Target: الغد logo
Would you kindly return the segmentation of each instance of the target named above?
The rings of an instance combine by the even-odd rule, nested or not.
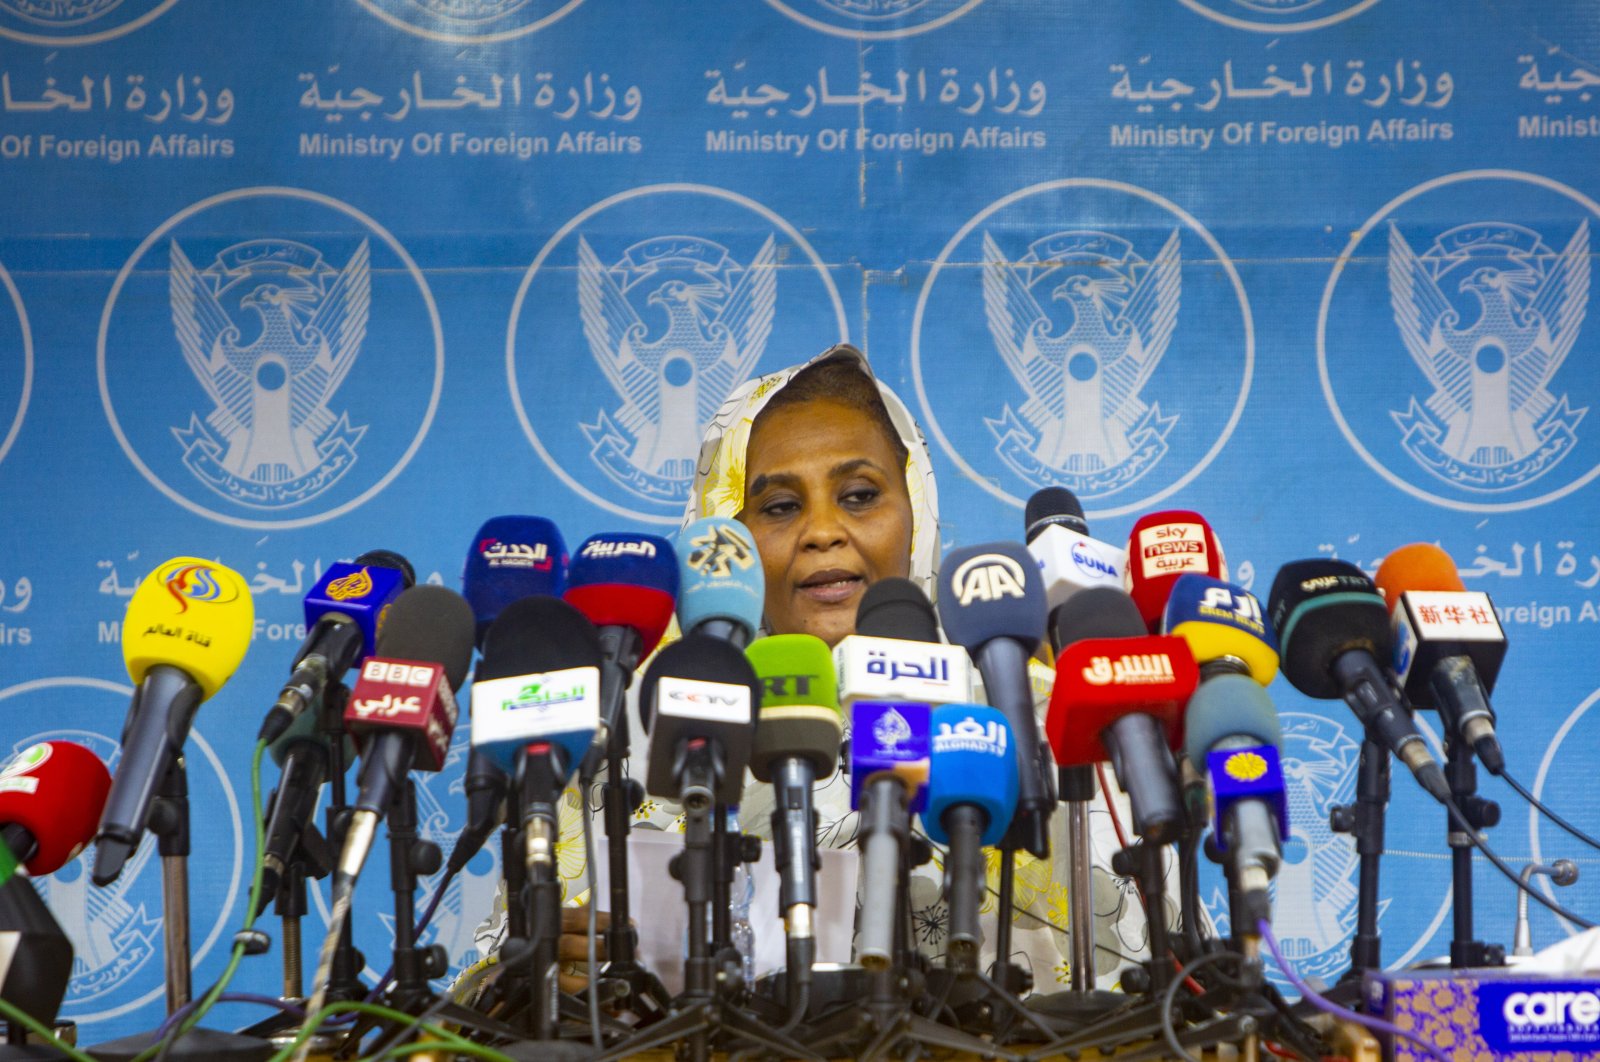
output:
[[[174,5],[178,0],[0,0],[0,37],[36,44],[59,46],[96,43],[122,36],[152,21]]]
[[[1019,414],[1007,403],[997,419],[985,421],[997,441],[996,454],[1018,476],[1034,487],[1064,486],[1078,494],[1099,495],[1122,488],[1151,470],[1167,453],[1167,436],[1179,418],[1162,416],[1159,404],[1141,399],[1142,388],[1161,363],[1177,323],[1181,285],[1180,239],[1175,229],[1149,263],[1139,256],[1127,240],[1098,230],[1058,231],[1035,242],[1015,261],[1005,254],[989,232],[984,232],[984,309],[996,351],[1028,397]]]
[[[1588,321],[1593,218],[1600,218],[1600,204],[1546,177],[1509,171],[1466,171],[1424,182],[1390,201],[1357,231],[1326,281],[1318,327],[1318,355],[1322,389],[1342,433],[1369,466],[1406,493],[1446,507],[1477,512],[1514,511],[1560,498],[1600,475],[1600,441],[1583,423],[1596,398],[1593,325]],[[1427,220],[1441,215],[1478,219],[1441,229]],[[1374,398],[1373,381],[1394,380],[1386,400]]]
[[[1189,9],[1230,27],[1266,33],[1276,33],[1315,30],[1342,22],[1374,5],[1379,0],[1179,0]]]
[[[730,524],[719,523],[707,529],[705,533],[690,540],[691,549],[687,556],[687,564],[692,570],[708,578],[731,578],[735,567],[742,571],[749,570],[755,561],[754,547],[747,536]]]
[[[903,38],[930,31],[962,17],[980,4],[983,0],[767,0],[769,5],[797,23],[831,35],[866,40]]]
[[[326,596],[335,601],[344,601],[362,598],[371,593],[374,585],[368,568],[364,566],[357,571],[329,582],[325,590]]]
[[[950,585],[960,605],[967,606],[976,601],[992,602],[1007,597],[1024,598],[1026,594],[1025,573],[1021,563],[1003,554],[982,554],[971,558],[958,565],[951,577]]]
[[[186,612],[190,601],[213,603],[224,603],[237,599],[238,591],[232,580],[219,574],[215,566],[204,562],[176,561],[169,563],[159,570],[156,577],[177,602],[179,614]]]
[[[1249,782],[1259,780],[1267,773],[1268,764],[1265,758],[1257,752],[1246,750],[1229,755],[1224,761],[1223,769],[1228,777],[1238,781]]]
[[[879,753],[887,755],[895,755],[901,752],[900,746],[912,738],[912,730],[909,723],[901,713],[893,707],[879,715],[873,724],[872,734]]]
[[[1008,745],[1008,727],[995,719],[983,724],[971,716],[953,725],[947,722],[941,722],[932,738],[932,751],[936,754],[964,752],[979,752],[1004,758]]]
[[[515,39],[541,30],[582,4],[584,0],[357,0],[368,11],[392,26],[427,39],[459,43],[488,43]]]

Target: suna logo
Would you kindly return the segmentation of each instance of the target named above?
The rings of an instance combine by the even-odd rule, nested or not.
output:
[[[957,568],[951,579],[951,586],[960,605],[966,606],[975,600],[995,601],[1005,597],[1024,598],[1024,568],[1015,560],[1002,554],[983,554],[968,560]]]
[[[1116,566],[1108,562],[1096,554],[1091,547],[1081,541],[1073,544],[1071,551],[1071,557],[1075,565],[1089,575],[1116,579],[1120,579],[1121,575]]]
[[[1600,997],[1593,992],[1553,991],[1549,992],[1516,992],[1507,997],[1502,1007],[1503,1016],[1508,1025],[1524,1029],[1536,1026],[1561,1026],[1568,1025],[1593,1026],[1600,1021]]]

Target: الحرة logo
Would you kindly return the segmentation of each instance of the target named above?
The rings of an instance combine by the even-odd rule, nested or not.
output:
[[[995,601],[1005,597],[1025,598],[1025,573],[1019,561],[1002,554],[983,554],[967,560],[957,567],[951,578],[951,587],[961,605],[966,606],[975,601]]]
[[[742,571],[749,571],[755,560],[754,547],[746,535],[728,524],[719,523],[700,535],[690,540],[691,549],[687,556],[687,565],[706,578],[730,578],[735,567]]]

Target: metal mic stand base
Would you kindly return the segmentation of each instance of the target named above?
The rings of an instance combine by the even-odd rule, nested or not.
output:
[[[201,1062],[264,1062],[276,1052],[276,1046],[269,1041],[257,1037],[203,1028],[194,1028],[173,1043],[168,1058]],[[161,1042],[154,1032],[142,1032],[87,1048],[86,1053],[102,1062],[128,1062]]]

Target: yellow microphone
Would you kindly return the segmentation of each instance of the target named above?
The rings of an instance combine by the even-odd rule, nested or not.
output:
[[[143,837],[158,787],[180,756],[199,705],[218,691],[242,662],[253,632],[254,608],[248,584],[237,572],[217,563],[193,557],[176,557],[158,566],[140,583],[130,601],[122,626],[122,650],[128,673],[136,688],[124,725],[121,756],[96,836],[94,883],[103,886],[115,880]]]

